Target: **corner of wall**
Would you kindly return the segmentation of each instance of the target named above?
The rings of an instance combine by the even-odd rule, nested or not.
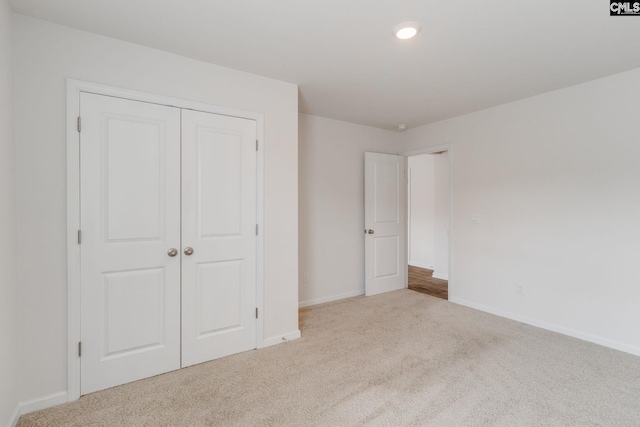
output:
[[[364,225],[364,152],[395,154],[403,151],[399,143],[397,132],[306,114],[299,114],[299,249],[299,307],[308,306],[364,294],[364,244],[362,232]]]
[[[20,404],[16,404],[14,411],[11,415],[8,422],[7,426],[10,427],[15,427],[17,424],[19,420],[21,415],[22,415],[21,408]]]
[[[16,205],[15,133],[14,58],[13,13],[7,0],[0,0],[0,7],[0,343],[0,379],[0,423],[14,426],[20,417],[19,392],[20,383],[19,370],[20,357],[19,310],[19,288],[17,280],[17,254],[16,250],[17,238],[16,226],[17,220]]]

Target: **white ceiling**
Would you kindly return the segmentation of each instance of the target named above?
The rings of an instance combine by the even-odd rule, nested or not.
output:
[[[389,129],[401,122],[413,127],[631,69],[640,67],[640,17],[610,17],[607,0],[438,0],[54,0],[10,0],[15,12],[225,66],[298,84],[300,88],[300,112]],[[398,41],[391,35],[392,27],[403,21],[419,21],[423,30],[415,40]]]

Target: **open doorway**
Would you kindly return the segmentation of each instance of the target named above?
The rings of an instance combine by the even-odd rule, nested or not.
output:
[[[426,151],[407,156],[407,237],[408,289],[444,299],[449,298],[449,244],[450,216],[450,175],[449,150]]]

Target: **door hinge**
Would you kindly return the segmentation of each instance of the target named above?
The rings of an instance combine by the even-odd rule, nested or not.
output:
[[[258,314],[259,312],[257,306],[256,308],[256,312],[255,310],[256,315],[256,319],[258,319]]]
[[[81,341],[79,342],[78,343],[78,357],[81,357],[82,355],[82,345]]]
[[[81,132],[81,118],[79,115],[77,118],[77,131],[80,132]]]
[[[258,151],[259,143],[257,139],[256,142],[256,151]]]
[[[82,234],[81,230],[78,230],[77,234],[77,238],[78,244],[81,244],[82,242]]]
[[[259,231],[258,224],[256,224],[256,235],[258,235]]]

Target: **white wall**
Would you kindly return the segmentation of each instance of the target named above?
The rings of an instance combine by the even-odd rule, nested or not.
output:
[[[435,261],[435,218],[436,212],[435,203],[435,156],[428,154],[413,156],[408,158],[409,189],[408,194],[408,265],[424,268],[433,269]]]
[[[450,219],[449,178],[449,153],[446,151],[439,154],[433,155],[434,161],[434,193],[435,215],[434,226],[435,230],[434,235],[434,269],[433,276],[441,279],[448,280],[449,268],[449,223]]]
[[[264,318],[266,339],[279,343],[282,335],[297,332],[298,267],[297,109],[298,93],[295,85],[237,71],[14,14],[17,172],[18,247],[18,267],[21,292],[22,382],[21,400],[31,399],[67,390],[67,369],[66,198],[66,138],[65,133],[66,79],[70,78],[223,106],[265,113],[265,297]]]
[[[16,277],[16,237],[15,174],[14,159],[15,155],[14,134],[13,54],[12,17],[10,6],[6,0],[0,0],[0,7],[0,425],[6,425],[12,421],[13,415],[18,406],[19,388],[19,356],[18,309],[19,305],[18,288]]]
[[[310,305],[364,293],[364,152],[374,152],[396,154],[401,151],[397,145],[398,133],[309,115],[301,114],[299,118],[299,212],[300,227],[299,260],[300,283],[299,296],[301,306]],[[309,283],[303,279],[306,273]]]
[[[408,231],[409,243],[409,265],[425,268],[432,269],[434,277],[448,280],[449,238],[448,234],[449,224],[449,178],[448,151],[436,154],[425,154],[408,157],[409,181],[408,215],[409,219]]]
[[[451,298],[455,301],[640,354],[640,270],[637,266],[640,255],[640,128],[637,124],[640,110],[640,69],[631,71],[411,130],[402,135],[405,149],[452,143],[453,177],[453,204]],[[481,214],[481,224],[471,224],[471,214]],[[516,295],[516,285],[523,285],[523,295]]]

